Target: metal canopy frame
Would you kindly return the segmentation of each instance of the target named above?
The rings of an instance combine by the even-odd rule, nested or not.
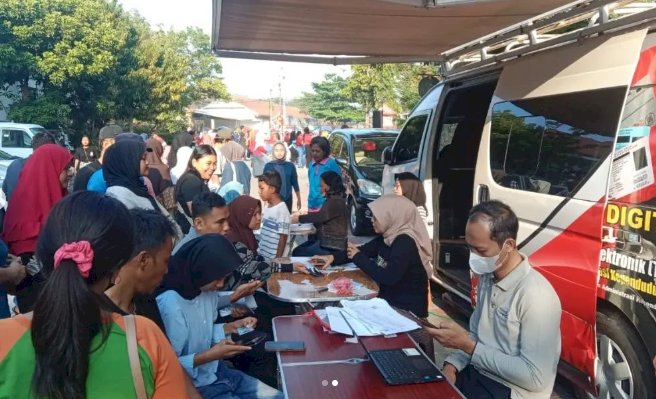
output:
[[[639,2],[635,0],[594,0],[592,1],[580,1],[568,7],[553,11],[463,45],[443,53],[442,73],[448,76],[457,75],[530,53],[571,42],[579,41],[592,36],[635,28],[651,24],[656,20],[656,4]],[[557,33],[564,29],[588,21],[586,26],[564,33]]]
[[[656,3],[643,3],[636,0],[579,0],[454,48],[434,56],[329,56],[314,54],[297,54],[262,52],[256,52],[245,50],[213,50],[214,54],[220,57],[339,65],[430,62],[442,64],[441,73],[446,76],[454,76],[463,74],[475,69],[492,66],[497,63],[551,47],[582,40],[589,37],[606,33],[617,32],[650,24],[656,21]],[[216,22],[213,26],[213,38],[218,33],[222,6],[222,0],[213,0],[213,18]],[[563,29],[586,21],[589,22],[584,26],[562,34]]]

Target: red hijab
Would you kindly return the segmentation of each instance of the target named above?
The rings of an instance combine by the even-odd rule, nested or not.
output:
[[[230,213],[229,220],[230,230],[226,236],[232,243],[240,242],[253,252],[257,252],[258,244],[253,232],[249,227],[250,222],[256,210],[261,209],[261,205],[260,201],[247,195],[241,195],[228,204]]]
[[[41,146],[26,160],[16,187],[12,195],[12,200],[8,206],[4,221],[3,238],[9,247],[12,254],[18,255],[35,251],[37,238],[45,222],[52,207],[67,194],[67,190],[61,187],[60,175],[71,162],[72,156],[68,150],[56,144],[46,144]]]

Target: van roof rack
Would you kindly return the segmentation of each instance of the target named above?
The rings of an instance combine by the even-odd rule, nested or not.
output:
[[[547,48],[584,39],[595,35],[645,26],[656,19],[656,3],[646,3],[636,0],[580,0],[509,27],[447,51],[443,53],[442,72],[445,76],[455,76],[476,69]]]

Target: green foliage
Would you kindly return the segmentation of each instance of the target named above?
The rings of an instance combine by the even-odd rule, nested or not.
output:
[[[362,121],[373,110],[380,109],[384,104],[401,113],[406,113],[412,110],[419,101],[418,84],[422,77],[428,75],[434,76],[438,74],[436,65],[412,64],[380,64],[376,65],[355,65],[351,67],[352,74],[346,79],[334,74],[327,74],[322,82],[312,83],[313,91],[305,94],[295,102],[301,109],[319,120],[331,122],[336,121]]]
[[[23,123],[32,123],[41,125],[47,128],[66,128],[70,127],[61,123],[70,119],[71,107],[66,103],[66,99],[59,96],[57,92],[52,92],[39,97],[33,100],[22,100],[12,105],[8,115],[9,120],[19,121]]]
[[[373,110],[380,109],[384,103],[394,109],[398,109],[399,105],[395,87],[397,80],[397,72],[394,64],[376,64],[374,65],[354,65],[351,69],[352,73],[348,80],[345,90],[345,93],[354,101],[361,105],[366,114]]]
[[[221,69],[220,62],[210,53],[210,38],[197,28],[181,32],[153,30],[140,16],[125,12],[115,0],[3,0],[0,4],[0,86],[4,90],[14,85],[20,88],[20,102],[11,107],[12,118],[22,122],[43,120],[54,126],[69,126],[78,132],[96,131],[109,119],[124,121],[127,127],[138,121],[165,130],[178,130],[187,126],[187,107],[197,101],[229,99],[226,88],[219,76]],[[43,97],[35,96],[29,86],[35,83],[39,86]]]
[[[350,101],[345,91],[348,81],[344,78],[335,74],[326,74],[323,81],[312,83],[313,92],[309,93],[305,92],[301,98],[296,101],[301,110],[319,120],[329,122],[358,122],[364,120],[364,112],[355,107]]]

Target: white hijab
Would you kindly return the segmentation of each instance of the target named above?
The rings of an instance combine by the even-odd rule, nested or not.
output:
[[[172,183],[175,184],[181,175],[186,171],[189,160],[193,152],[192,147],[184,146],[179,148],[176,154],[177,156],[177,163],[170,171]]]

